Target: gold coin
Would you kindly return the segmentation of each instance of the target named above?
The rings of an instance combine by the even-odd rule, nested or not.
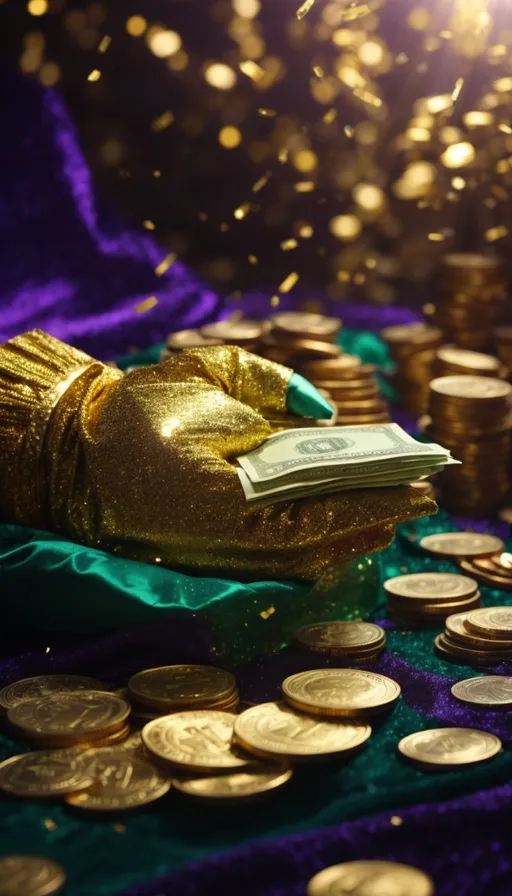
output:
[[[233,803],[261,796],[280,787],[289,781],[293,773],[293,769],[285,763],[273,763],[267,764],[259,763],[250,771],[236,772],[231,774],[217,775],[211,777],[173,778],[172,783],[173,788],[193,797],[207,800],[211,802]]]
[[[414,896],[434,896],[434,884],[431,878],[420,870],[412,866],[386,861],[364,860],[348,862],[323,869],[310,880],[307,889],[307,896]]]
[[[78,691],[74,692],[55,694],[24,701],[8,711],[8,721],[17,728],[21,729],[26,736],[38,738],[49,737],[79,739],[90,735],[105,736],[119,729],[128,717],[131,708],[126,700],[112,693],[97,691]]]
[[[49,675],[47,676],[40,676],[23,679],[5,687],[0,690],[0,706],[7,710],[26,700],[58,693],[72,692],[82,690],[102,690],[102,683],[96,679],[75,675]]]
[[[362,722],[343,722],[335,720],[320,720],[296,711],[285,704],[272,702],[251,707],[235,718],[235,738],[238,743],[255,755],[269,759],[286,759],[296,762],[308,762],[323,758],[326,759],[342,755],[347,756],[360,749],[370,736],[371,732],[370,726]]]
[[[400,695],[400,688],[398,684],[385,676],[373,672],[351,669],[321,669],[302,672],[289,677],[281,684],[284,698],[294,707],[315,714],[348,717],[356,715],[372,715],[392,707],[397,701]]]
[[[246,757],[232,744],[235,716],[231,713],[209,710],[194,710],[174,714],[151,721],[143,728],[142,737],[145,747],[154,755],[186,770],[201,773],[243,768],[252,764],[251,757]]]
[[[504,399],[512,395],[512,387],[505,381],[489,377],[464,375],[440,377],[430,381],[430,390],[435,393],[449,398],[460,399],[468,399],[472,401]]]
[[[145,705],[161,709],[174,709],[198,707],[227,699],[233,696],[236,688],[236,680],[232,674],[222,669],[213,666],[193,665],[176,665],[143,670],[135,675],[129,680],[128,687],[134,698]]]
[[[500,651],[510,651],[512,656],[512,640],[499,640],[479,636],[467,629],[465,622],[467,618],[467,613],[457,613],[448,617],[445,622],[446,630],[453,640],[460,642],[462,646],[484,650],[489,650],[493,652]]]
[[[456,661],[460,664],[472,665],[477,667],[494,665],[506,658],[503,653],[499,654],[493,653],[472,648],[467,648],[454,641],[447,635],[440,634],[435,637],[434,644],[436,652],[444,658],[450,661]]]
[[[83,760],[83,754],[75,750],[50,751],[31,752],[9,758],[0,764],[0,789],[17,796],[35,798],[43,798],[61,795],[86,788],[94,783]]]
[[[474,561],[466,560],[459,560],[459,566],[464,572],[468,572],[479,581],[492,587],[498,587],[502,590],[508,591],[512,590],[512,582],[510,576],[500,576],[495,570],[496,568],[484,558],[475,558]]]
[[[432,615],[445,617],[459,611],[467,611],[480,607],[480,593],[478,590],[476,594],[467,599],[450,602],[444,601],[437,603],[416,602],[417,606],[414,602],[403,599],[398,599],[394,598],[389,600],[389,608],[395,612],[418,617]]]
[[[93,779],[92,786],[83,792],[70,794],[65,798],[67,803],[81,809],[92,811],[120,811],[145,805],[164,796],[171,789],[171,779],[147,760],[133,752],[119,748],[90,749],[83,754],[87,769]]]
[[[437,359],[450,365],[456,365],[470,369],[476,373],[481,371],[498,373],[500,366],[498,359],[490,355],[482,353],[459,348],[453,345],[444,345],[437,350]]]
[[[342,325],[342,321],[338,318],[328,317],[322,314],[315,313],[291,311],[287,312],[277,312],[271,316],[271,322],[278,338],[281,333],[285,335],[290,334],[312,338],[325,339],[329,341],[334,341]]]
[[[66,876],[61,866],[55,862],[42,856],[30,855],[10,855],[0,858],[0,896],[52,896],[61,890],[66,880]]]
[[[453,533],[440,533],[423,537],[419,543],[422,548],[436,555],[462,557],[486,557],[503,550],[504,546],[502,540],[495,536],[484,534],[465,532],[457,532]]]
[[[402,598],[409,598],[419,601],[431,602],[452,601],[471,597],[477,590],[477,584],[473,579],[456,574],[448,573],[429,572],[404,575],[392,578],[384,582],[384,588],[388,594]]]
[[[229,319],[208,324],[201,326],[200,331],[201,335],[208,338],[218,339],[228,344],[236,344],[255,343],[264,335],[264,326],[258,322],[246,319],[231,321]]]
[[[385,646],[385,631],[379,626],[371,623],[355,621],[332,621],[323,623],[315,623],[304,626],[295,633],[294,640],[297,644],[314,652],[335,654],[342,653],[360,653],[362,648],[368,648],[372,651],[376,648]]]
[[[498,737],[487,732],[472,728],[439,728],[421,731],[407,736],[399,742],[398,747],[401,754],[409,759],[426,766],[439,767],[450,767],[471,764],[487,760],[496,755],[502,748],[502,743]]]
[[[507,707],[512,706],[512,677],[490,675],[462,680],[452,686],[451,693],[461,701],[486,707]]]
[[[490,559],[498,574],[508,577],[512,577],[512,554],[505,552],[493,554]]]
[[[305,362],[302,367],[303,374],[310,379],[315,381],[324,379],[337,381],[340,379],[352,378],[356,373],[358,377],[372,375],[376,370],[370,365],[362,365],[360,358],[354,355],[343,354],[336,359],[314,360]]]
[[[78,737],[71,736],[51,737],[47,736],[33,737],[34,746],[52,749],[74,748],[83,750],[92,747],[99,747],[116,745],[124,741],[129,736],[130,730],[130,725],[123,725],[106,736],[94,735],[81,735]]]
[[[214,337],[207,337],[201,333],[199,329],[188,329],[170,334],[167,338],[167,347],[172,351],[180,351],[185,349],[225,344],[222,338]]]
[[[512,636],[512,607],[503,606],[497,607],[483,608],[469,612],[465,623],[466,627],[471,631],[477,634],[498,639],[503,638],[509,640]]]

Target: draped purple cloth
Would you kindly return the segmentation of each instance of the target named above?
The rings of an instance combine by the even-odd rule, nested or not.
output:
[[[231,306],[177,260],[161,277],[154,270],[168,254],[149,234],[129,227],[98,202],[68,114],[58,95],[12,73],[3,73],[0,82],[0,119],[4,128],[0,145],[0,340],[39,326],[99,357],[109,358],[135,344],[141,348],[162,340],[167,332],[221,317]],[[507,784],[463,796],[411,806],[399,812],[402,824],[390,824],[390,811],[303,833],[254,842],[237,849],[214,854],[189,867],[123,890],[122,896],[211,896],[218,893],[248,896],[304,896],[307,880],[325,865],[357,858],[390,859],[415,864],[434,875],[437,896],[512,896],[511,784]],[[194,657],[211,660],[208,643],[195,621],[178,625],[174,622],[57,645],[48,659],[48,671],[94,669],[98,673],[122,677],[136,657],[139,666],[152,664],[166,652],[185,657],[192,638]],[[512,744],[512,722],[510,714],[476,713],[456,702],[449,691],[453,679],[425,672],[397,656],[384,655],[375,668],[402,683],[405,704],[428,719],[459,725],[478,725],[499,734],[506,745]],[[239,671],[246,699],[274,699],[284,675],[301,667],[285,653]],[[340,310],[347,326],[376,329],[390,323],[408,322],[417,316],[405,308],[370,308],[344,303]],[[13,679],[42,671],[40,650],[14,643],[1,671]],[[248,314],[268,313],[268,294],[247,297],[243,306]],[[142,315],[134,307],[152,295],[159,299],[155,307]],[[293,297],[283,299],[283,308],[293,305]]]

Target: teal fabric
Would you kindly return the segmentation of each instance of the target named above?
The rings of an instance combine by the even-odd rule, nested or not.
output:
[[[306,379],[297,373],[293,373],[289,383],[287,395],[287,406],[289,411],[294,414],[299,416],[310,417],[317,419],[330,419],[333,413],[333,409],[317,389]]]

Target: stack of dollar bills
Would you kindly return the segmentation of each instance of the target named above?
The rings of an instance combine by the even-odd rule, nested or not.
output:
[[[313,428],[289,430],[272,435],[258,448],[237,458],[240,466],[236,469],[247,500],[271,503],[298,497],[317,495],[352,489],[388,487],[405,484],[442,471],[446,465],[460,463],[452,458],[448,450],[434,443],[420,443],[395,424],[347,426],[329,430]]]

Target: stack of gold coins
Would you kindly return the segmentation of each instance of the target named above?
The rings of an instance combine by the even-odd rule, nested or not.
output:
[[[491,355],[459,348],[453,345],[443,345],[437,350],[432,370],[433,378],[457,375],[466,375],[483,376],[504,378],[506,372],[499,359]]]
[[[504,552],[500,549],[488,556],[467,558],[459,560],[461,568],[468,572],[480,582],[487,585],[492,588],[498,588],[501,590],[512,591],[512,554]]]
[[[199,329],[188,329],[168,334],[166,347],[160,352],[160,361],[164,361],[168,359],[176,353],[187,349],[200,348],[216,345],[220,345],[224,344],[224,340],[217,337],[208,337],[204,336]]]
[[[448,466],[437,478],[436,483],[441,488],[441,501],[452,512],[478,516],[492,514],[505,502],[510,486],[510,431],[511,425],[510,406],[512,387],[505,381],[489,377],[461,375],[437,378],[430,383],[429,421],[424,432],[434,441],[451,450],[453,457],[461,461],[461,465]]]
[[[384,630],[376,624],[359,621],[333,621],[329,622],[309,624],[299,629],[295,634],[293,639],[296,646],[312,653],[319,653],[345,660],[349,664],[361,664],[365,665],[376,661],[385,648],[386,638]]]
[[[239,696],[234,676],[226,671],[213,666],[193,665],[176,665],[143,670],[132,677],[127,685],[132,707],[132,715],[141,719],[156,718],[169,713],[192,709],[214,709],[229,713],[237,710],[239,702]]]
[[[471,253],[446,254],[441,261],[440,294],[434,317],[436,323],[445,333],[449,341],[464,348],[479,350],[488,348],[492,340],[492,329],[498,315],[506,284],[502,263],[498,257],[491,255]]]
[[[428,406],[429,383],[432,377],[432,367],[437,349],[443,343],[443,332],[438,328],[420,322],[407,325],[386,327],[380,332],[381,337],[388,346],[392,357],[397,367],[397,372],[393,379],[394,384],[399,392],[403,407],[410,412],[416,414],[423,414]]]
[[[354,355],[342,355],[335,359],[314,359],[303,362],[300,366],[299,372],[312,382],[324,394],[329,394],[337,408],[337,425],[352,425],[390,422],[389,410],[386,402],[381,398],[378,384],[375,377],[374,365],[364,364]]]
[[[425,536],[419,542],[421,548],[438,557],[455,559],[455,561],[465,559],[470,560],[482,558],[489,558],[495,556],[509,556],[502,553],[505,547],[504,543],[499,537],[485,533],[467,532],[455,532],[437,533]]]
[[[283,697],[290,706],[299,711],[321,716],[339,718],[366,718],[388,711],[396,704],[401,692],[399,685],[388,677],[372,672],[355,669],[328,668],[301,672],[286,678],[282,685]]]
[[[271,316],[268,329],[262,338],[260,354],[269,359],[299,371],[303,364],[310,360],[330,360],[339,358],[343,350],[335,343],[342,325],[342,320],[315,313],[301,312],[280,312]]]
[[[54,748],[104,746],[110,746],[121,742],[126,739],[130,732],[128,721],[130,706],[126,700],[116,694],[93,690],[51,694],[22,701],[8,710],[7,717],[10,728],[16,735],[28,738],[39,748]]]
[[[398,624],[413,627],[437,626],[449,616],[454,613],[471,610],[480,606],[480,593],[474,580],[465,576],[449,573],[427,572],[398,576],[387,580],[384,585],[387,596],[390,615]]]
[[[512,326],[501,326],[494,329],[494,341],[497,355],[507,372],[508,377],[512,371]]]
[[[470,612],[458,613],[450,616],[446,619],[444,633],[437,636],[434,642],[436,652],[445,659],[459,663],[477,666],[495,665],[512,659],[512,613],[511,608],[492,607]],[[502,623],[498,630],[500,637],[488,634],[486,630],[486,620],[489,621],[489,613],[491,620],[499,619]],[[505,611],[505,615],[498,615],[501,611]]]
[[[5,712],[23,702],[34,698],[73,691],[88,690],[100,690],[105,689],[101,682],[93,678],[75,675],[55,675],[39,676],[23,679],[6,686],[0,690],[0,710]]]

